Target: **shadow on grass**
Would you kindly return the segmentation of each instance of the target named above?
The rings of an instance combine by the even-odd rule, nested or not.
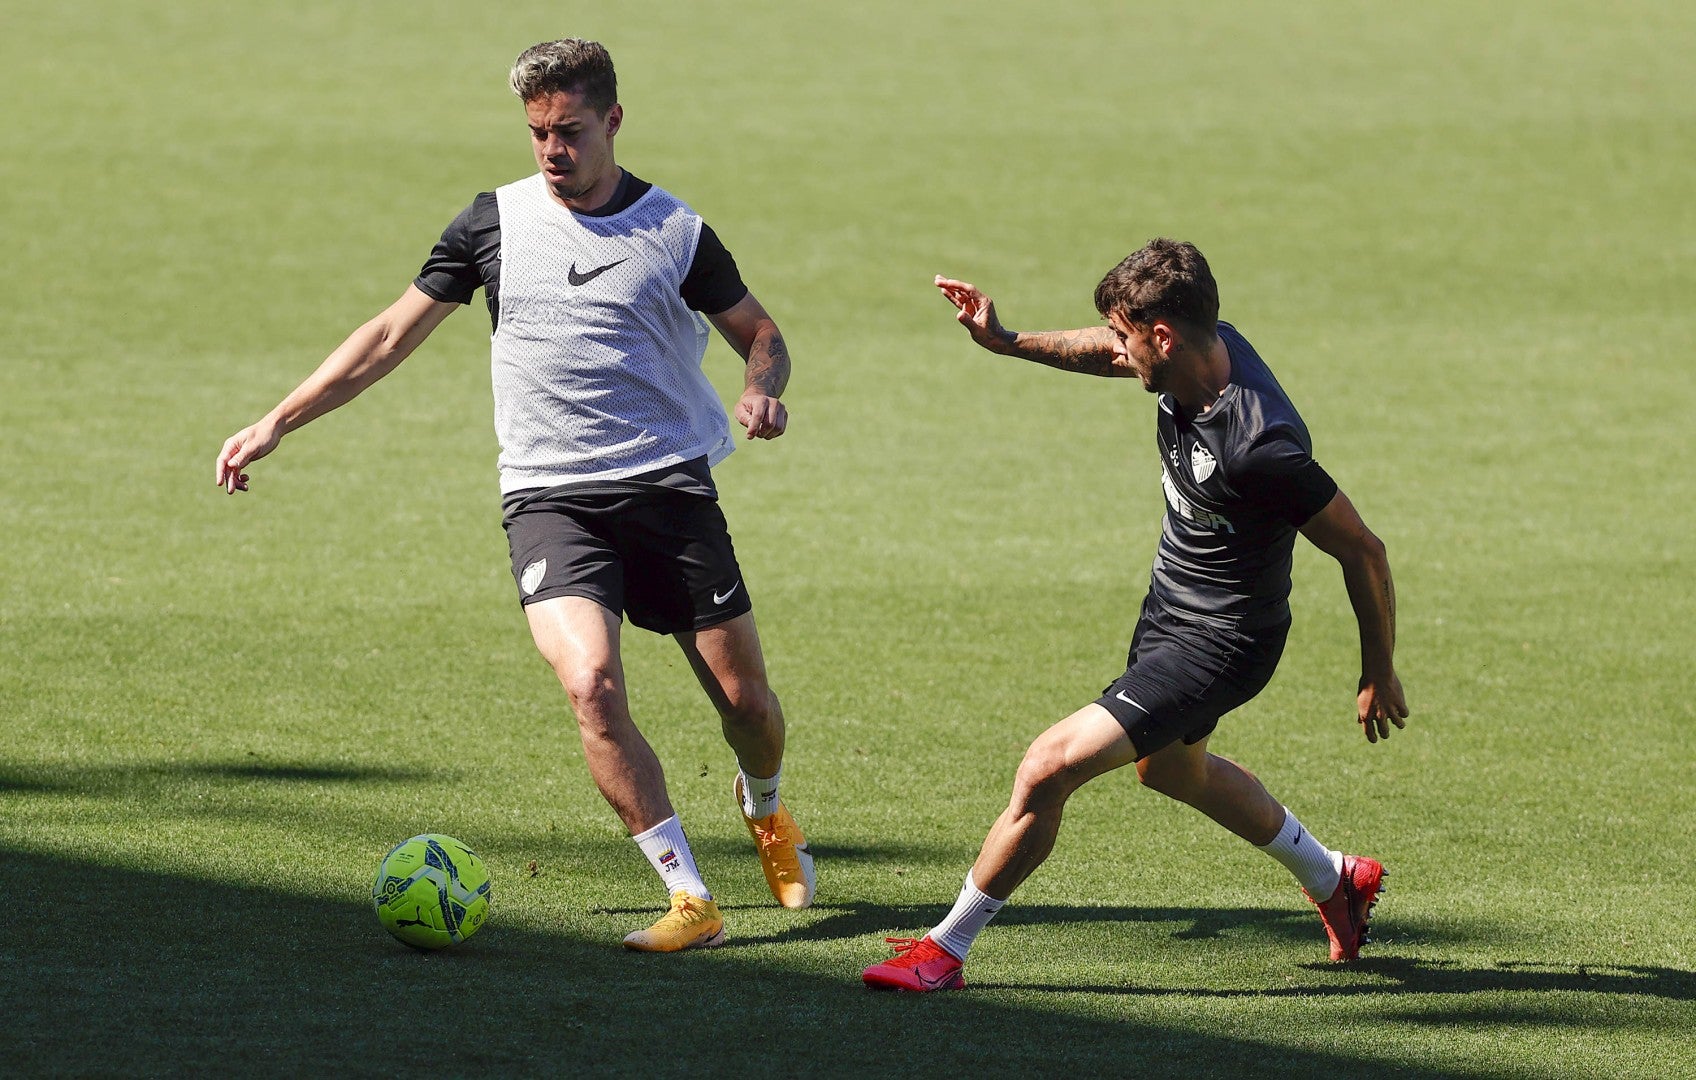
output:
[[[16,792],[34,794],[47,794],[65,790],[63,785],[50,778],[48,769],[32,770],[6,769],[0,771],[0,792]]]
[[[443,954],[413,954],[381,934],[367,905],[97,865],[0,848],[0,865],[17,911],[0,938],[0,1015],[7,1016],[7,1070],[23,1074],[158,1074],[196,1068],[227,1075],[389,1075],[418,1068],[436,1075],[597,1075],[900,1074],[939,1069],[988,1076],[1078,1071],[1112,1076],[1134,1060],[1142,1076],[1350,1075],[1391,1066],[1410,1076],[1439,1075],[1377,1049],[1307,1048],[1220,1032],[1164,1027],[1115,1012],[1062,1005],[1040,1009],[982,994],[912,996],[870,994],[858,984],[856,968],[821,967],[816,953],[781,958],[781,949],[700,951],[671,956],[635,956],[605,942],[494,924],[472,942]],[[936,909],[868,908],[839,913],[867,925]]]
[[[1229,931],[1251,930],[1260,940],[1277,939],[1310,943],[1324,940],[1313,912],[1296,909],[1032,905],[1011,905],[995,920],[998,927],[1041,924],[1126,923],[1169,925],[1173,939],[1204,940],[1217,938]],[[851,939],[886,934],[916,935],[939,921],[950,909],[949,903],[902,905],[858,903],[840,904],[821,903],[808,909],[808,916],[823,916],[780,934],[732,938],[732,945],[759,945],[787,941]],[[596,913],[614,915],[651,915],[657,908],[599,908]],[[765,905],[720,903],[721,910],[763,909]]]
[[[435,768],[401,768],[299,763],[268,763],[257,759],[229,762],[155,763],[67,768],[47,765],[0,767],[0,791],[15,791],[36,794],[72,794],[111,795],[138,788],[153,788],[164,782],[200,777],[211,780],[283,782],[376,783],[413,782],[423,778],[452,779],[451,774]]]
[[[822,865],[853,861],[861,865],[928,865],[944,859],[949,865],[961,859],[961,849],[957,846],[944,847],[933,843],[889,840],[871,844],[836,843],[810,839],[809,850]],[[691,827],[689,834],[690,846],[698,858],[745,858],[753,849],[745,831],[737,824],[732,835],[724,836],[697,832]]]
[[[198,763],[181,766],[178,772],[223,779],[307,782],[379,783],[411,781],[440,775],[437,769],[387,768],[297,764],[270,764],[248,762],[244,763]]]
[[[1319,975],[1371,975],[1388,982],[1311,983],[1260,989],[1088,985],[978,984],[978,988],[1073,994],[1127,995],[1141,997],[1179,996],[1199,998],[1257,998],[1416,994],[1452,995],[1502,991],[1590,993],[1649,997],[1675,1001],[1696,1001],[1696,973],[1649,965],[1581,965],[1517,962],[1499,962],[1489,967],[1467,967],[1450,961],[1399,957],[1365,957],[1352,965],[1309,964],[1302,967]]]

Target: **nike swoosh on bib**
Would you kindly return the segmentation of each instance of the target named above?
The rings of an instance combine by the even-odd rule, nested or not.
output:
[[[568,271],[568,281],[573,287],[584,285],[609,270],[629,260],[626,258],[600,267],[585,274],[577,273],[574,261]]]

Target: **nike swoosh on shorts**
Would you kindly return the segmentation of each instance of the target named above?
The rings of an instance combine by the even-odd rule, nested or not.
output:
[[[1121,690],[1114,695],[1118,699],[1132,705],[1146,714],[1151,715],[1149,710],[1138,702],[1128,696],[1125,692]]]

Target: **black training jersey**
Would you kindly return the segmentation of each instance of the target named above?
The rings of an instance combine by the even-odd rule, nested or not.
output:
[[[1167,508],[1152,573],[1151,593],[1178,613],[1250,628],[1270,626],[1287,620],[1292,552],[1296,530],[1333,499],[1338,486],[1312,457],[1311,441],[1305,424],[1269,369],[1250,344],[1227,322],[1217,325],[1232,362],[1228,386],[1210,410],[1188,418],[1170,394],[1159,396],[1157,436]]]
[[[447,226],[413,284],[437,301],[468,304],[477,289],[483,287],[493,326],[499,326],[501,228],[497,199],[493,192],[483,192]],[[688,308],[708,315],[723,312],[742,300],[748,292],[734,259],[710,227],[703,221],[692,264],[678,291]],[[629,208],[652,188],[652,184],[624,171],[614,196],[608,203],[583,217],[611,216]]]

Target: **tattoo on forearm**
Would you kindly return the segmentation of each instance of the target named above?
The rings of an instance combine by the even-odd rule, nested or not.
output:
[[[757,338],[750,350],[745,373],[745,386],[772,397],[780,397],[787,384],[790,368],[790,360],[786,345],[780,333],[774,330]]]
[[[1112,333],[1107,327],[1091,327],[1071,330],[1015,334],[1012,343],[1014,355],[1063,370],[1103,376],[1114,374]]]

